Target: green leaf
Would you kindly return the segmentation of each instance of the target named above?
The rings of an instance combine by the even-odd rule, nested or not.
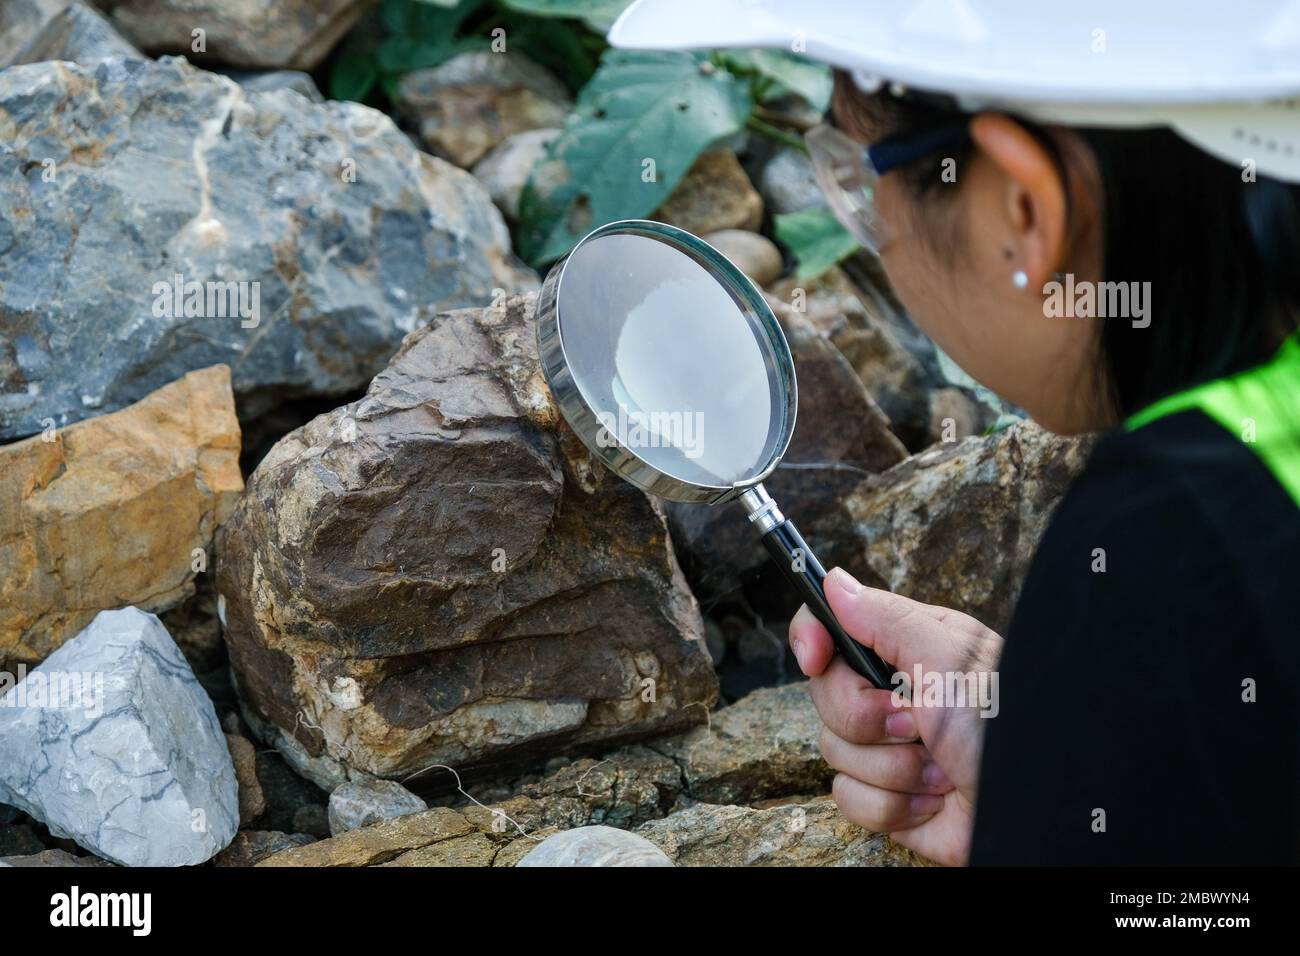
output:
[[[535,18],[519,15],[509,29],[508,40],[510,49],[520,51],[558,76],[572,92],[576,93],[590,80],[597,67],[601,46],[594,51],[584,42],[583,38],[596,39],[583,31],[574,29],[572,24],[560,20]]]
[[[797,263],[796,274],[802,279],[814,279],[857,250],[859,246],[857,241],[828,210],[816,208],[788,214],[779,214],[774,217],[774,229],[777,239],[790,250]]]
[[[538,16],[580,19],[592,30],[604,36],[622,11],[633,0],[502,0],[502,5],[513,10]]]
[[[577,240],[596,225],[620,219],[643,217],[659,207],[707,147],[742,128],[753,107],[748,87],[700,53],[608,50],[591,82],[583,89],[562,133],[548,147],[547,155],[534,169],[521,198],[519,244],[521,254],[535,266],[565,255]],[[653,160],[654,178],[647,183],[643,175],[649,168]]]
[[[765,49],[748,50],[727,50],[719,53],[718,58],[734,73],[754,76],[763,81],[756,91],[760,102],[769,102],[789,93],[797,94],[818,112],[824,112],[828,106],[833,86],[833,77],[829,67],[785,51]]]
[[[344,50],[331,69],[329,83],[331,98],[338,100],[351,100],[363,103],[378,80],[380,72],[374,49],[358,49]]]

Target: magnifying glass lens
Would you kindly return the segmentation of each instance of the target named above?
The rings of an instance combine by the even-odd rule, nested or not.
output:
[[[776,354],[756,318],[730,295],[726,287],[692,257],[655,237],[616,233],[583,243],[570,256],[560,294],[561,334],[572,378],[607,433],[600,440],[615,439],[656,470],[694,484],[727,486],[760,474],[781,450],[783,421]]]

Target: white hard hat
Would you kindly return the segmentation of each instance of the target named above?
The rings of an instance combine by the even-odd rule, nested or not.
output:
[[[861,87],[872,91],[885,81],[954,96],[961,108],[1006,110],[1039,121],[1085,126],[1169,126],[1214,156],[1273,178],[1300,183],[1300,0],[987,0],[635,0],[614,23],[607,36],[612,46],[637,49],[762,48],[793,50],[849,71]]]

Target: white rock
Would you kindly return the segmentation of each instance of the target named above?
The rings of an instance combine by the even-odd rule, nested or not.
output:
[[[606,826],[587,826],[552,834],[515,864],[520,867],[672,867],[672,863],[664,852],[640,835]]]
[[[231,842],[238,827],[238,797],[235,773],[214,707],[158,617],[130,607],[98,614],[86,628],[45,660],[0,698],[0,803],[11,804],[45,823],[55,836],[70,838],[98,856],[125,865],[160,866],[201,864]]]

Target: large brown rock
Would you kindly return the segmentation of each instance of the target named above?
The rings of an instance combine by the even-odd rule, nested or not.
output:
[[[465,767],[674,730],[703,721],[718,692],[697,607],[677,567],[662,515],[647,497],[597,464],[560,419],[539,369],[532,318],[534,296],[508,297],[496,308],[447,312],[411,335],[363,399],[320,417],[281,440],[258,467],[222,538],[218,590],[223,597],[227,644],[247,717],[308,777],[328,787],[358,773],[394,778],[437,764]]]
[[[313,69],[366,10],[366,0],[278,0],[272,4],[261,0],[94,0],[139,48],[151,53],[178,53],[197,61],[245,67]],[[194,31],[202,29],[202,49],[196,49]]]
[[[1003,634],[1034,553],[1058,502],[1085,463],[1093,442],[1090,437],[1060,438],[1027,421],[987,437],[973,437],[952,445],[939,445],[862,484],[845,502],[860,549],[860,560],[876,579],[870,582],[924,602],[958,609]]]
[[[0,447],[0,661],[36,664],[91,622],[99,611],[131,605],[154,612],[173,607],[194,593],[195,573],[210,561],[213,534],[230,511],[242,486],[238,463],[240,431],[236,420],[228,366],[221,365],[190,373],[123,410]]]

